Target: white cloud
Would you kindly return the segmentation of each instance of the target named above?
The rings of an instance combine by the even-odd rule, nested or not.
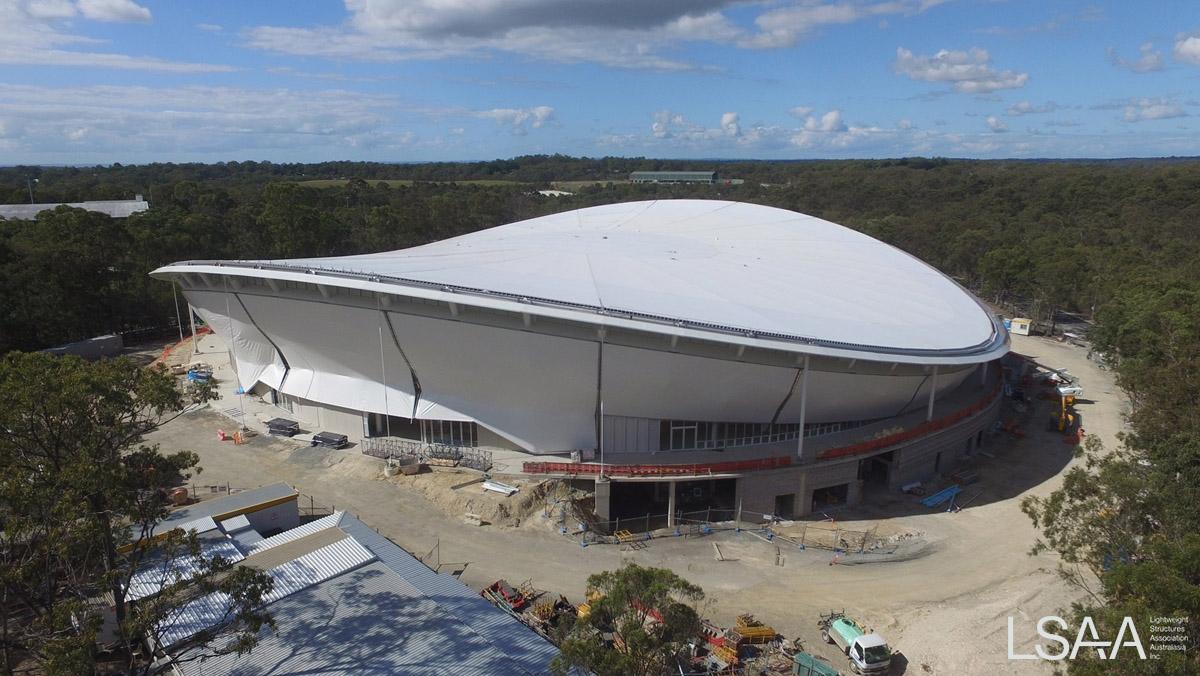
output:
[[[741,132],[738,113],[734,112],[726,112],[721,116],[720,125],[722,129],[728,136],[735,137],[739,136]]]
[[[148,9],[137,4],[130,0],[78,0],[77,4],[81,14],[87,18],[99,21],[112,22],[147,22],[151,20],[151,13]]]
[[[527,134],[530,127],[536,129],[541,128],[554,119],[554,108],[547,106],[537,106],[530,108],[501,108],[479,111],[475,113],[476,117],[491,119],[502,125],[509,127],[514,134],[521,135]]]
[[[1024,87],[1029,78],[1028,74],[1007,70],[997,71],[990,66],[991,58],[986,50],[975,48],[965,51],[942,50],[931,56],[920,56],[900,46],[897,50],[897,58],[893,65],[896,72],[914,80],[950,83],[957,92],[979,94]]]
[[[223,26],[218,24],[208,23],[197,23],[195,27],[202,31],[215,33],[224,31]]]
[[[133,156],[156,159],[178,159],[182,148],[190,157],[207,154],[224,159],[234,156],[289,153],[302,146],[313,152],[344,152],[344,148],[389,148],[413,140],[406,129],[397,129],[389,116],[400,106],[394,97],[339,90],[261,90],[221,87],[193,87],[93,86],[69,88],[0,84],[0,119],[5,120],[10,156],[40,158],[44,161],[78,160],[85,157],[105,162]]]
[[[882,2],[801,2],[769,10],[759,15],[754,21],[760,32],[743,38],[738,42],[741,46],[755,48],[769,48],[790,47],[823,26],[853,23],[862,19],[896,14],[907,15],[918,14],[946,0],[891,0]]]
[[[847,127],[842,120],[841,111],[836,108],[825,113],[819,118],[810,115],[806,120],[803,128],[807,131],[832,132],[839,132],[846,131]]]
[[[1049,101],[1041,105],[1035,105],[1027,100],[1023,100],[1012,105],[1006,111],[1007,115],[1012,116],[1018,116],[1032,114],[1039,114],[1052,112],[1058,109],[1058,104],[1052,101]]]
[[[792,108],[788,111],[790,115],[802,119],[807,117],[813,110],[813,108],[809,106],[797,106]]]
[[[1133,122],[1183,117],[1188,114],[1181,105],[1169,100],[1158,98],[1144,98],[1131,101],[1124,109],[1123,120],[1127,122]]]
[[[81,45],[93,45],[101,41],[66,31],[79,19],[118,22],[149,21],[150,11],[132,2],[111,0],[81,0],[74,2],[63,0],[0,0],[0,65],[57,66],[174,72],[228,72],[236,69],[221,65],[172,61],[153,57],[134,56],[108,51],[87,51],[76,48]]]
[[[1108,48],[1107,53],[1114,66],[1125,68],[1137,73],[1143,73],[1163,70],[1164,62],[1161,52],[1155,51],[1153,42],[1146,42],[1139,47],[1140,57],[1133,61],[1127,60],[1120,56],[1114,48]]]
[[[986,119],[986,124],[991,131],[995,133],[1002,133],[1008,131],[1008,125],[1002,120],[994,116],[988,116]]]
[[[562,62],[592,62],[612,67],[666,70],[719,69],[670,56],[686,43],[708,43],[754,49],[789,47],[823,25],[844,24],[872,17],[918,14],[944,0],[807,0],[787,7],[763,0],[610,0],[477,0],[345,0],[350,16],[343,24],[306,27],[257,26],[246,33],[248,46],[280,53],[385,62],[507,52],[542,60]],[[731,19],[725,12],[736,5],[757,13],[751,27]]]
[[[1200,65],[1200,35],[1180,35],[1175,42],[1172,52],[1174,59],[1179,62],[1196,65]]]
[[[31,0],[24,3],[9,3],[7,7],[0,5],[3,9],[6,20],[11,20],[15,14],[23,10],[26,15],[37,20],[51,20],[72,18],[78,14],[77,6],[70,0]]]

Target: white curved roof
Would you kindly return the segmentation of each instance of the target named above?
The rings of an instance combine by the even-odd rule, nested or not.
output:
[[[587,306],[617,313],[632,313],[758,334],[797,337],[900,351],[992,351],[999,339],[993,319],[975,298],[939,271],[898,249],[838,224],[787,210],[737,202],[701,200],[659,200],[608,205],[555,214],[501,226],[405,250],[344,257],[259,261],[274,268],[318,269],[380,276]],[[187,272],[169,265],[172,272]]]

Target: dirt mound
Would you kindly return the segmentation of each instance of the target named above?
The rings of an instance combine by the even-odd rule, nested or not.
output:
[[[556,523],[557,513],[550,508],[568,498],[570,490],[565,482],[553,479],[537,481],[522,477],[505,477],[498,479],[520,490],[511,497],[482,489],[483,476],[479,472],[457,468],[432,467],[427,471],[408,476],[402,474],[381,479],[396,484],[398,489],[418,492],[441,511],[450,516],[464,518],[468,513],[479,517],[485,525],[516,528],[526,526],[550,528]]]

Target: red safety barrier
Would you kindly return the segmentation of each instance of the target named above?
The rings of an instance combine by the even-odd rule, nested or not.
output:
[[[651,476],[700,475],[762,470],[790,466],[793,460],[790,456],[748,460],[694,464],[632,465],[585,463],[525,462],[522,467],[525,473],[536,474],[600,475],[603,467],[603,475],[620,476]],[[824,460],[868,453],[892,446],[945,429],[979,412],[991,404],[1000,393],[1003,386],[998,383],[984,398],[962,409],[938,419],[922,423],[910,429],[883,437],[847,446],[827,450],[818,454],[817,460]]]
[[[600,475],[603,467],[603,475],[622,476],[657,476],[717,474],[772,469],[789,466],[792,462],[792,457],[774,457],[759,459],[710,463],[685,464],[641,465],[625,465],[617,464],[530,462],[523,463],[523,472],[530,474]]]
[[[823,460],[863,454],[899,444],[949,427],[981,411],[997,397],[1001,390],[1002,385],[998,384],[987,396],[971,405],[939,419],[923,423],[912,428],[898,433],[848,446],[826,450],[818,455],[818,460]]]

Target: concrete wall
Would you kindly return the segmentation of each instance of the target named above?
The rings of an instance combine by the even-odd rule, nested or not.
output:
[[[745,521],[758,521],[760,514],[773,514],[777,496],[793,495],[794,517],[803,517],[812,513],[812,500],[814,491],[844,484],[848,486],[846,505],[857,505],[862,499],[863,484],[858,478],[859,463],[869,455],[833,462],[748,473],[737,480],[736,497],[743,509]],[[894,490],[913,481],[932,479],[936,473],[946,474],[959,466],[966,456],[978,450],[980,434],[985,443],[999,414],[1000,402],[998,397],[990,407],[975,417],[954,427],[916,441],[908,446],[894,451],[888,487]],[[611,490],[609,482],[596,485],[596,512],[604,520],[610,512]]]
[[[111,334],[92,338],[44,350],[44,352],[57,356],[74,355],[93,362],[102,358],[118,356],[124,348],[123,339],[119,334]]]
[[[773,514],[777,496],[794,495],[794,517],[806,516],[811,513],[813,491],[848,483],[847,505],[857,505],[861,498],[861,488],[857,479],[857,459],[851,461],[814,467],[797,467],[753,473],[739,479],[737,491],[744,511],[766,514]],[[744,520],[757,520],[758,515],[745,515]]]
[[[889,488],[896,489],[911,482],[931,480],[938,474],[947,474],[960,466],[965,458],[978,450],[980,433],[985,444],[991,435],[993,426],[999,415],[1001,398],[997,397],[990,407],[975,417],[955,427],[924,438],[896,452],[889,479]]]

